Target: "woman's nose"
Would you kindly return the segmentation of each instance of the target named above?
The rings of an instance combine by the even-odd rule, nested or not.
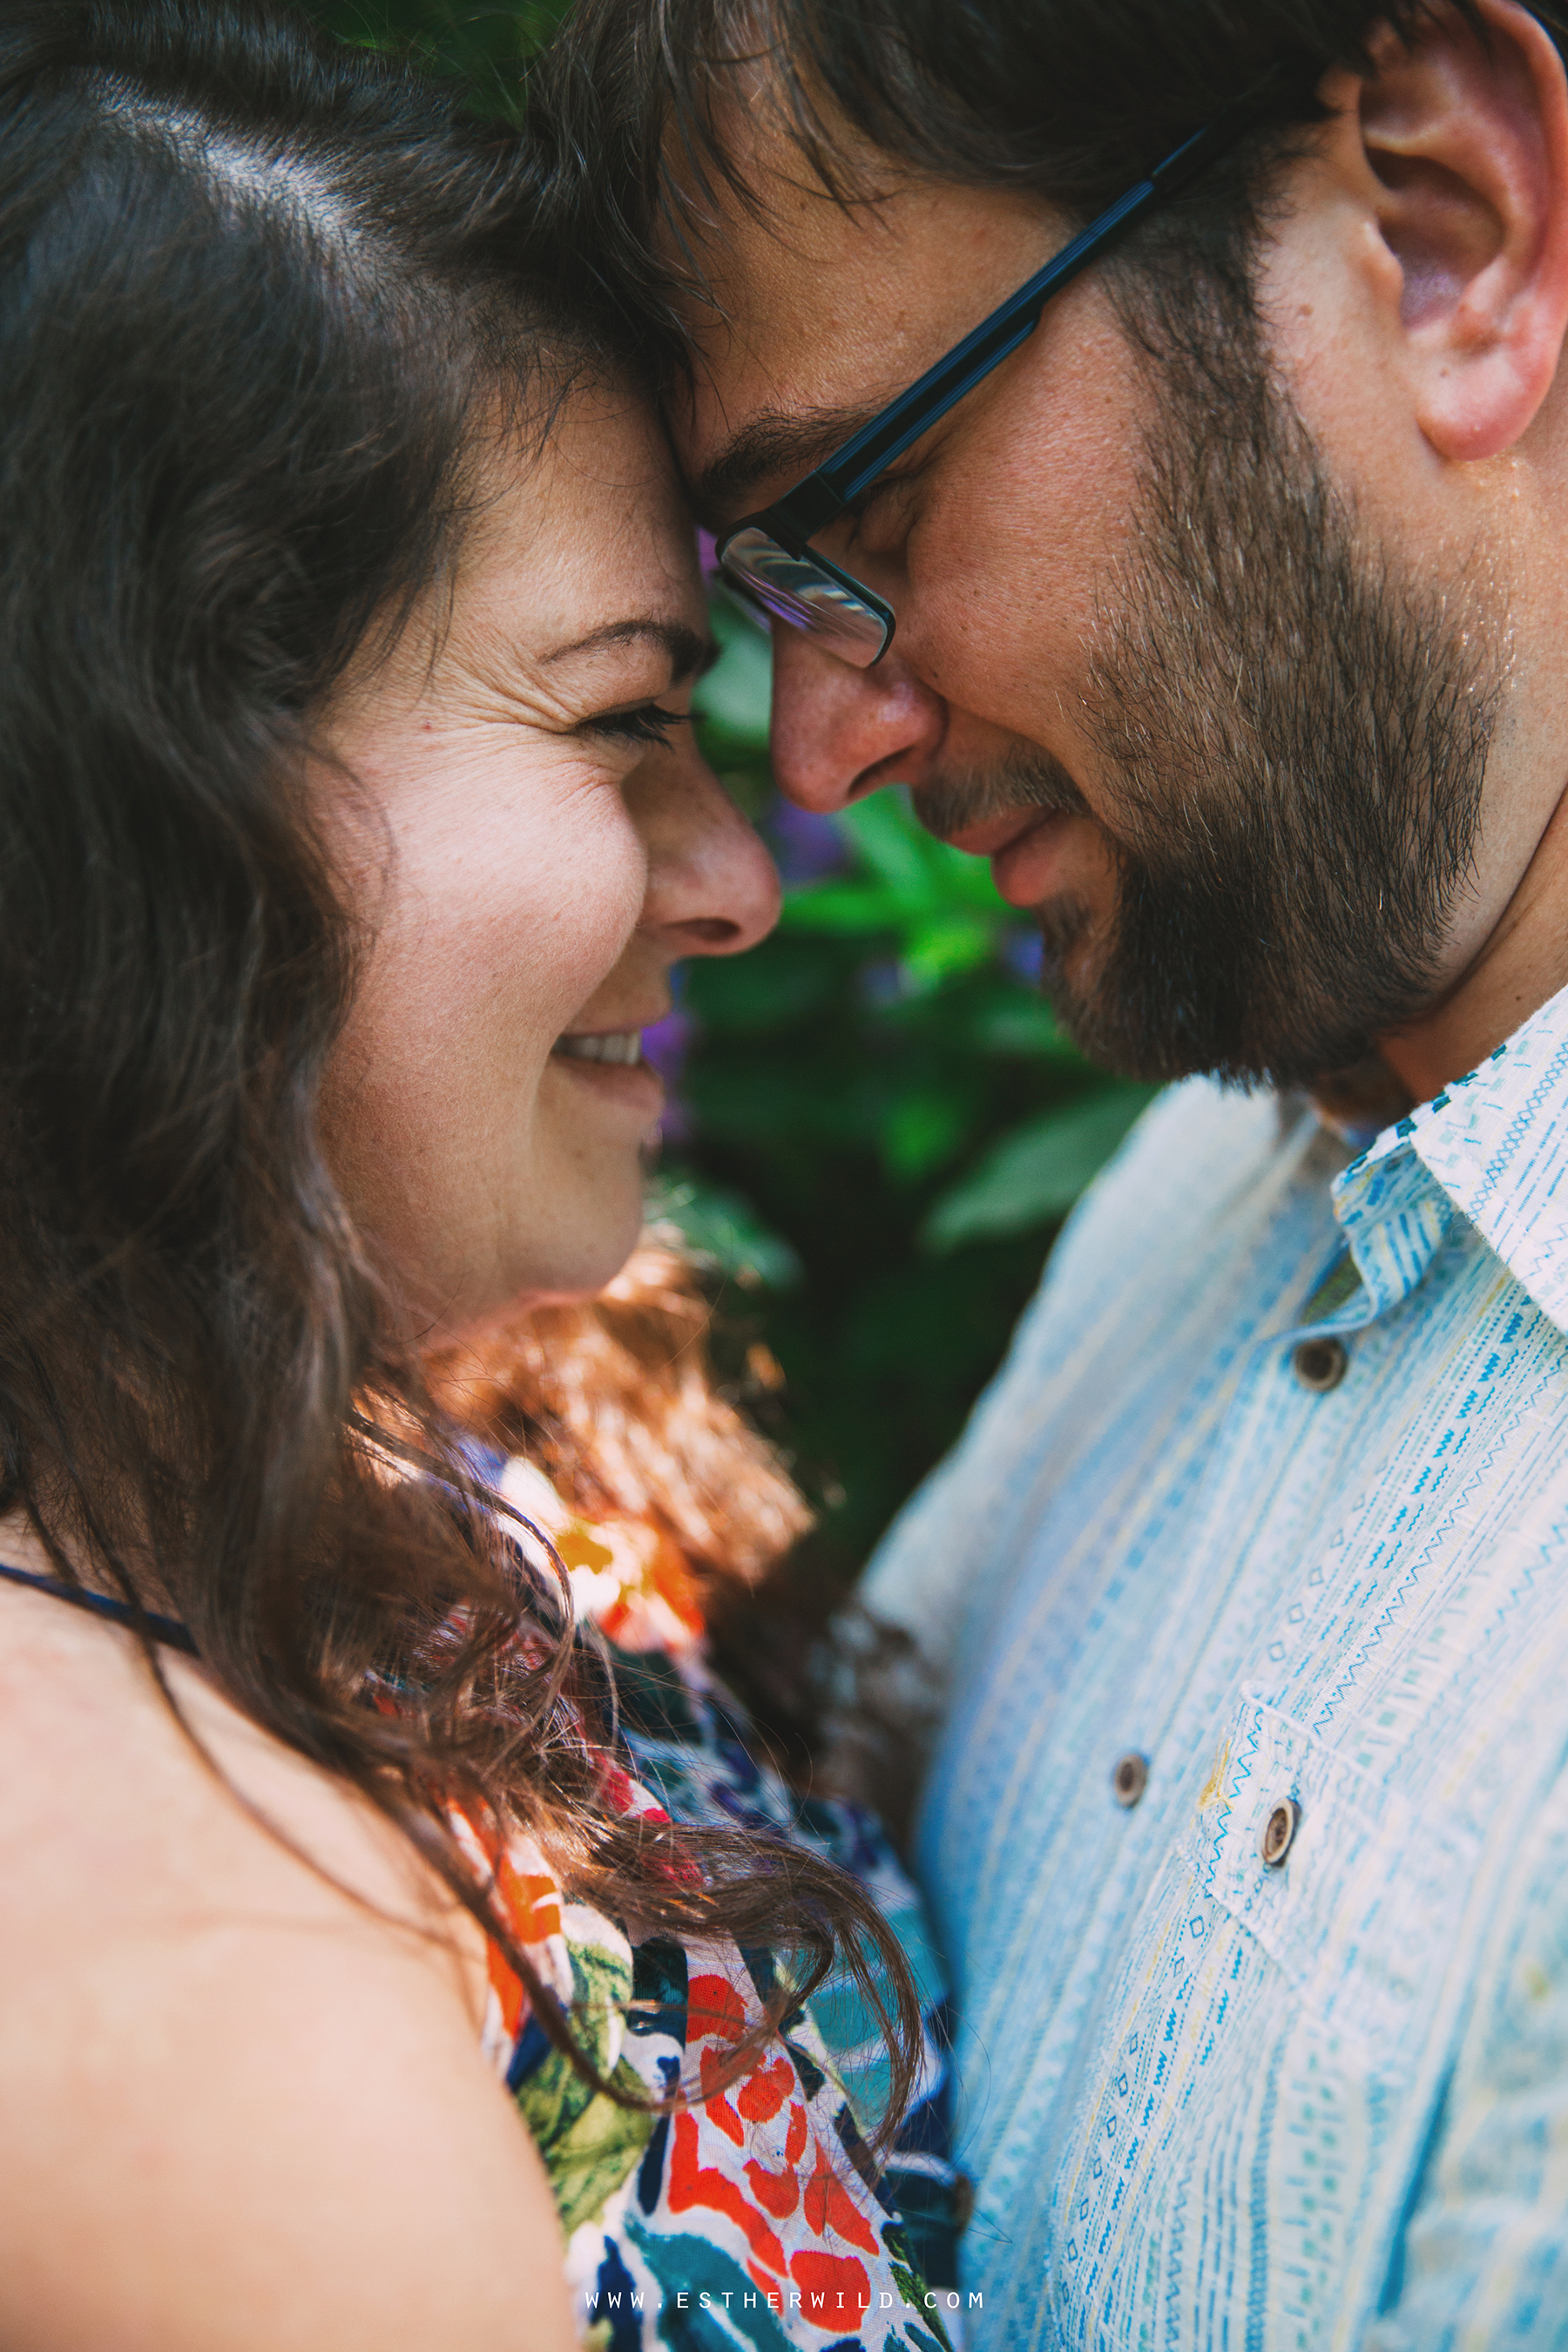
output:
[[[648,879],[639,931],[658,942],[672,960],[689,956],[735,954],[758,943],[777,922],[781,900],[778,873],[761,838],[730,799],[688,736],[647,760],[627,793],[648,858]]]
[[[943,701],[899,663],[895,653],[869,670],[859,670],[829,655],[798,629],[776,625],[773,631],[773,690],[771,744],[774,777],[781,790],[799,806],[829,814],[886,783],[920,785],[944,738],[947,716]]]

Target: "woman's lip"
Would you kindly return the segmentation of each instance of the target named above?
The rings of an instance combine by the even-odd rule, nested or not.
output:
[[[602,1100],[625,1106],[647,1120],[657,1118],[664,1107],[664,1084],[658,1071],[647,1062],[630,1064],[584,1060],[558,1055],[551,1056],[549,1067],[564,1074],[575,1084],[593,1089]]]
[[[668,1017],[671,1008],[668,1004],[660,1009],[636,1016],[615,1021],[603,1021],[574,1026],[561,1033],[562,1037],[583,1038],[621,1035],[653,1028]]]

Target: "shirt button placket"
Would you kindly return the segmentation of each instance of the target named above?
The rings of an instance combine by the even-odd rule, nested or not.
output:
[[[1324,1393],[1337,1387],[1345,1376],[1349,1361],[1348,1351],[1342,1340],[1334,1335],[1304,1339],[1293,1349],[1291,1360],[1295,1376],[1303,1387],[1315,1393]]]
[[[1261,1859],[1267,1868],[1273,1870],[1282,1867],[1288,1858],[1296,1837],[1300,1819],[1300,1808],[1293,1798],[1282,1798],[1273,1808],[1265,1821],[1259,1844]]]

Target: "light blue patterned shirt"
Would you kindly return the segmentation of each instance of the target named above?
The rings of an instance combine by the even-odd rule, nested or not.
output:
[[[963,2158],[977,2183],[966,2283],[985,2292],[984,2342],[1206,2351],[1568,2345],[1568,991],[1472,1075],[1352,1157],[1306,1107],[1193,1082],[1162,1097],[1079,1211],[965,1442],[901,1518],[871,1567],[868,1602],[912,1632],[952,1695],[922,1811],[919,1862],[958,1981]],[[1147,1759],[1142,1798],[1119,1803],[1112,1773]]]

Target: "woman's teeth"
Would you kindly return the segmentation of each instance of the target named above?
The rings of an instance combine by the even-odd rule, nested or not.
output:
[[[625,1032],[563,1035],[552,1050],[558,1055],[604,1063],[634,1066],[642,1061],[642,1030],[629,1030]]]

